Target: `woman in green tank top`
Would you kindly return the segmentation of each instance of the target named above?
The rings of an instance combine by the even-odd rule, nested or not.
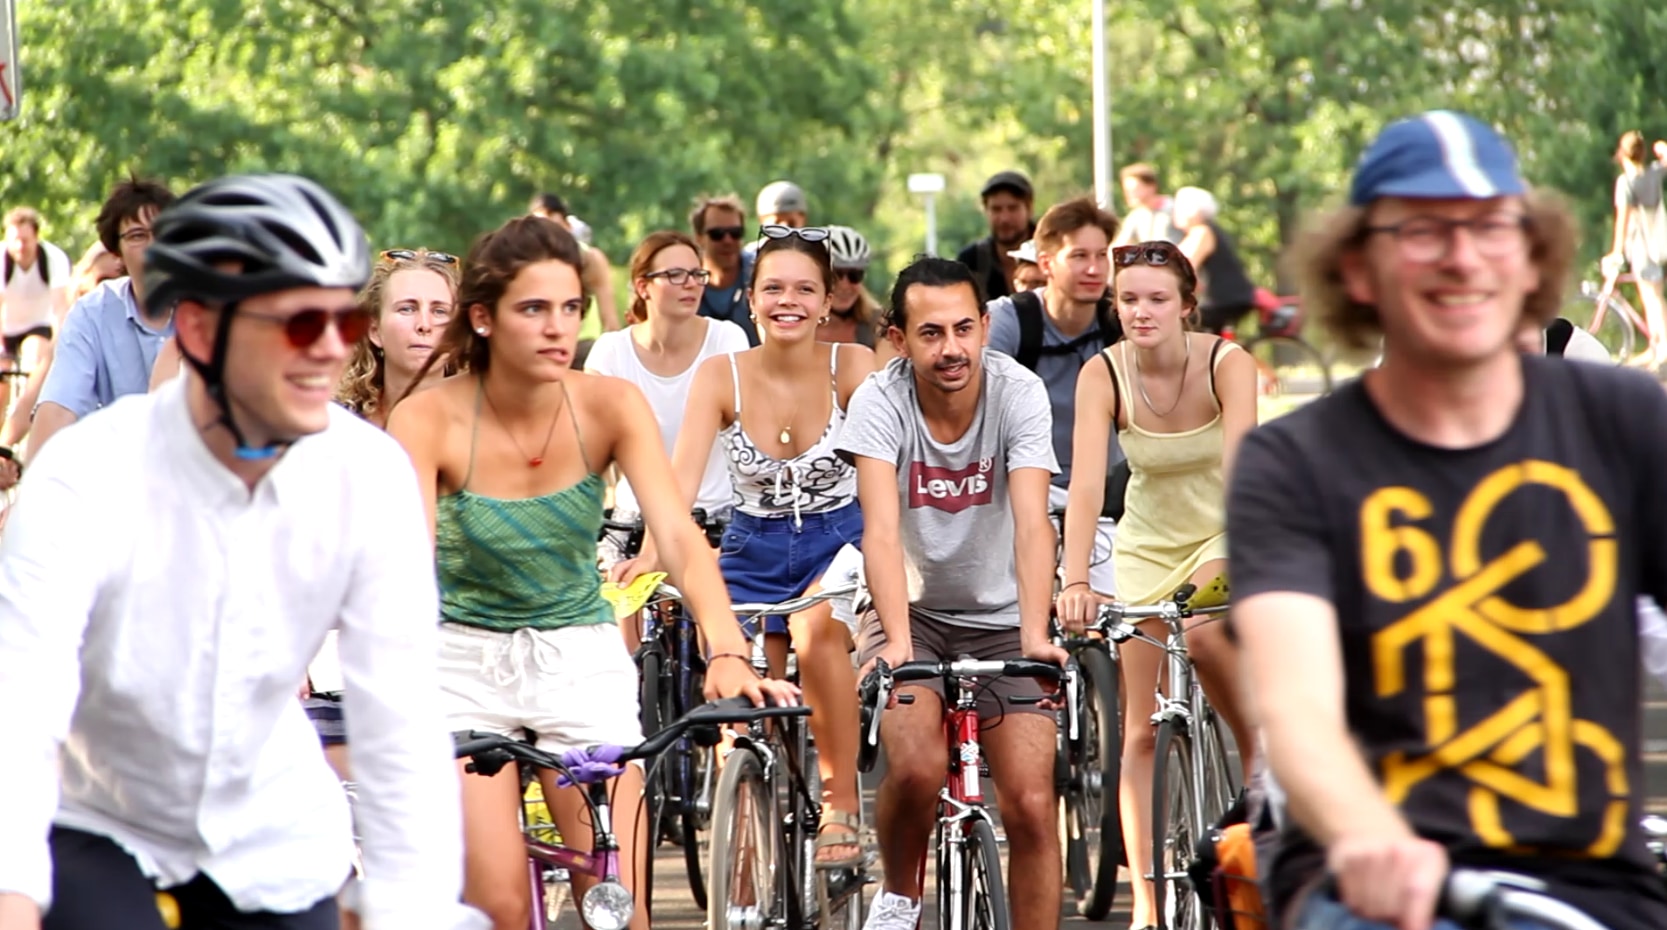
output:
[[[452,729],[536,735],[539,747],[555,752],[598,743],[629,745],[639,741],[636,669],[601,591],[595,549],[602,519],[603,471],[617,463],[638,493],[644,518],[712,651],[706,682],[708,695],[797,700],[790,684],[756,679],[750,665],[750,648],[734,621],[714,555],[683,505],[650,408],[638,389],[626,381],[570,370],[585,306],[578,245],[569,232],[547,219],[523,216],[478,239],[464,262],[458,307],[427,367],[448,358],[461,373],[398,404],[387,427],[413,459],[435,532],[442,615],[441,673]],[[465,900],[488,913],[499,930],[526,927],[531,905],[517,814],[519,781],[513,776],[489,778],[463,773],[466,861]],[[591,840],[581,797],[544,777],[549,810],[566,841],[582,847]],[[646,824],[640,816],[616,822],[628,888],[647,872]],[[642,770],[631,765],[615,787],[618,812],[641,808],[628,799],[642,792]],[[575,875],[574,898],[581,899],[593,880]],[[647,914],[639,909],[631,926],[647,930]]]

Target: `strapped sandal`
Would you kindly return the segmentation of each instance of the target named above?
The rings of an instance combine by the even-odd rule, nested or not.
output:
[[[815,865],[817,869],[850,869],[858,867],[863,861],[861,822],[855,814],[824,807],[814,845],[815,855]],[[856,851],[846,857],[824,859],[820,854],[826,849],[835,847],[853,847]]]

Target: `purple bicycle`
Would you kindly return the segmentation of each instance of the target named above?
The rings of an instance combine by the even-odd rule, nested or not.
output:
[[[579,901],[582,918],[594,930],[625,930],[638,904],[621,880],[620,849],[615,836],[607,785],[630,761],[656,758],[686,734],[696,745],[715,746],[721,740],[719,725],[755,722],[770,718],[808,716],[811,711],[805,706],[755,707],[744,698],[731,698],[699,706],[634,747],[596,746],[568,751],[558,756],[538,749],[530,743],[496,734],[472,732],[454,734],[456,758],[470,758],[467,770],[484,776],[494,776],[511,762],[519,763],[523,774],[546,768],[557,773],[559,786],[581,786],[592,817],[594,838],[589,851],[544,840],[536,826],[524,826],[528,857],[528,878],[532,892],[532,930],[547,928],[546,869],[592,876],[599,880]],[[647,888],[647,875],[640,884]]]

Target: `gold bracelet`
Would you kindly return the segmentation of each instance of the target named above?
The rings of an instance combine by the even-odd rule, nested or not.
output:
[[[1066,584],[1061,590],[1061,593],[1077,585],[1089,586],[1090,582],[1086,581],[1077,581]]]

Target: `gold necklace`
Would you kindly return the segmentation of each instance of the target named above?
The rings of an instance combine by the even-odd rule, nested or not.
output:
[[[1172,414],[1178,406],[1184,394],[1185,381],[1190,363],[1190,333],[1184,333],[1186,352],[1175,401],[1168,410],[1159,412],[1153,403],[1146,390],[1140,368],[1138,356],[1138,350],[1133,353],[1133,364],[1136,382],[1140,395],[1152,413],[1161,418],[1165,418]]]

